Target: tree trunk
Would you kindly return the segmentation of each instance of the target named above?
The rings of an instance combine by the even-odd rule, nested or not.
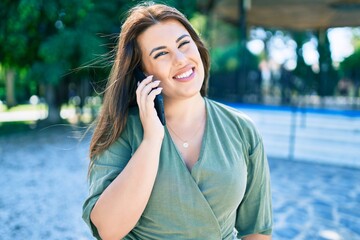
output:
[[[14,106],[17,104],[15,94],[15,71],[12,69],[7,69],[6,74],[6,104],[9,108]]]
[[[61,120],[60,115],[60,111],[61,107],[58,101],[57,102],[56,91],[56,87],[53,85],[48,83],[46,86],[46,93],[45,95],[46,101],[48,105],[48,116],[46,120],[47,122],[52,123],[59,123]]]
[[[240,16],[238,21],[239,27],[239,51],[238,51],[240,62],[237,82],[238,84],[237,88],[238,92],[239,100],[244,103],[244,96],[246,93],[246,83],[248,79],[247,77],[249,70],[247,67],[248,62],[248,55],[246,50],[247,34],[247,13],[245,0],[239,0],[238,3],[238,10],[241,15]]]

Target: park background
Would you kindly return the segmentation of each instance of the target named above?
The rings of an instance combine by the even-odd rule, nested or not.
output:
[[[161,1],[176,7],[186,15],[209,47],[212,63],[209,90],[209,97],[235,107],[249,115],[254,121],[263,136],[272,174],[274,207],[274,239],[360,239],[360,214],[356,210],[360,202],[360,120],[360,20],[353,15],[360,16],[360,1],[281,1],[243,0],[196,1],[184,0],[180,1]],[[87,194],[86,177],[89,134],[85,134],[88,126],[96,117],[102,103],[102,94],[113,59],[113,51],[126,10],[139,1],[61,0],[38,1],[34,0],[10,1],[0,1],[0,128],[0,184],[2,191],[0,198],[0,239],[91,239],[89,232],[81,218],[81,205]],[[330,19],[327,11],[318,11],[319,6],[331,10],[333,21],[322,22],[314,18]],[[269,20],[263,22],[256,11],[280,21],[273,23]],[[339,10],[341,18],[336,15]]]

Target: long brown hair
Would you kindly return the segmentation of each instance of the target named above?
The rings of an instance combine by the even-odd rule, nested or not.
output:
[[[103,105],[100,113],[96,121],[96,126],[91,140],[90,149],[91,167],[95,156],[101,153],[117,140],[126,125],[129,107],[137,105],[136,100],[136,81],[134,80],[133,73],[134,68],[141,63],[141,52],[136,40],[139,35],[148,28],[162,21],[169,19],[174,19],[180,22],[187,30],[197,46],[204,66],[205,76],[203,84],[200,92],[202,96],[206,96],[208,83],[210,63],[209,53],[198,35],[185,16],[176,9],[162,4],[147,3],[143,3],[134,7],[130,10],[125,22],[123,23],[116,50],[115,60],[110,73],[104,96]]]

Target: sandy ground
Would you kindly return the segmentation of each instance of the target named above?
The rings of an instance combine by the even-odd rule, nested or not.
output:
[[[88,229],[81,217],[83,202],[87,195],[87,187],[86,178],[88,161],[87,152],[89,138],[79,141],[84,129],[61,125],[25,133],[4,136],[0,136],[0,184],[1,188],[0,203],[0,240],[29,239],[73,240],[92,239]],[[274,218],[274,240],[305,239],[337,240],[344,239],[360,239],[360,213],[358,209],[360,202],[360,170],[288,160],[269,159],[272,179]]]
[[[79,142],[80,133],[84,129],[74,129],[68,126],[55,126],[49,128],[21,134],[16,134],[0,138],[0,185],[2,189],[0,199],[0,239],[6,240],[23,239],[90,239],[91,237],[86,226],[81,218],[82,204],[87,193],[86,170],[88,162],[87,155],[88,139]]]

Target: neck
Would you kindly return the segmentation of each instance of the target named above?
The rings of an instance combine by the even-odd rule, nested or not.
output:
[[[171,123],[175,124],[179,123],[184,124],[193,124],[195,120],[200,120],[204,118],[205,114],[205,103],[203,97],[199,94],[189,98],[184,99],[178,100],[180,99],[165,99],[164,104],[166,119],[171,125]]]

